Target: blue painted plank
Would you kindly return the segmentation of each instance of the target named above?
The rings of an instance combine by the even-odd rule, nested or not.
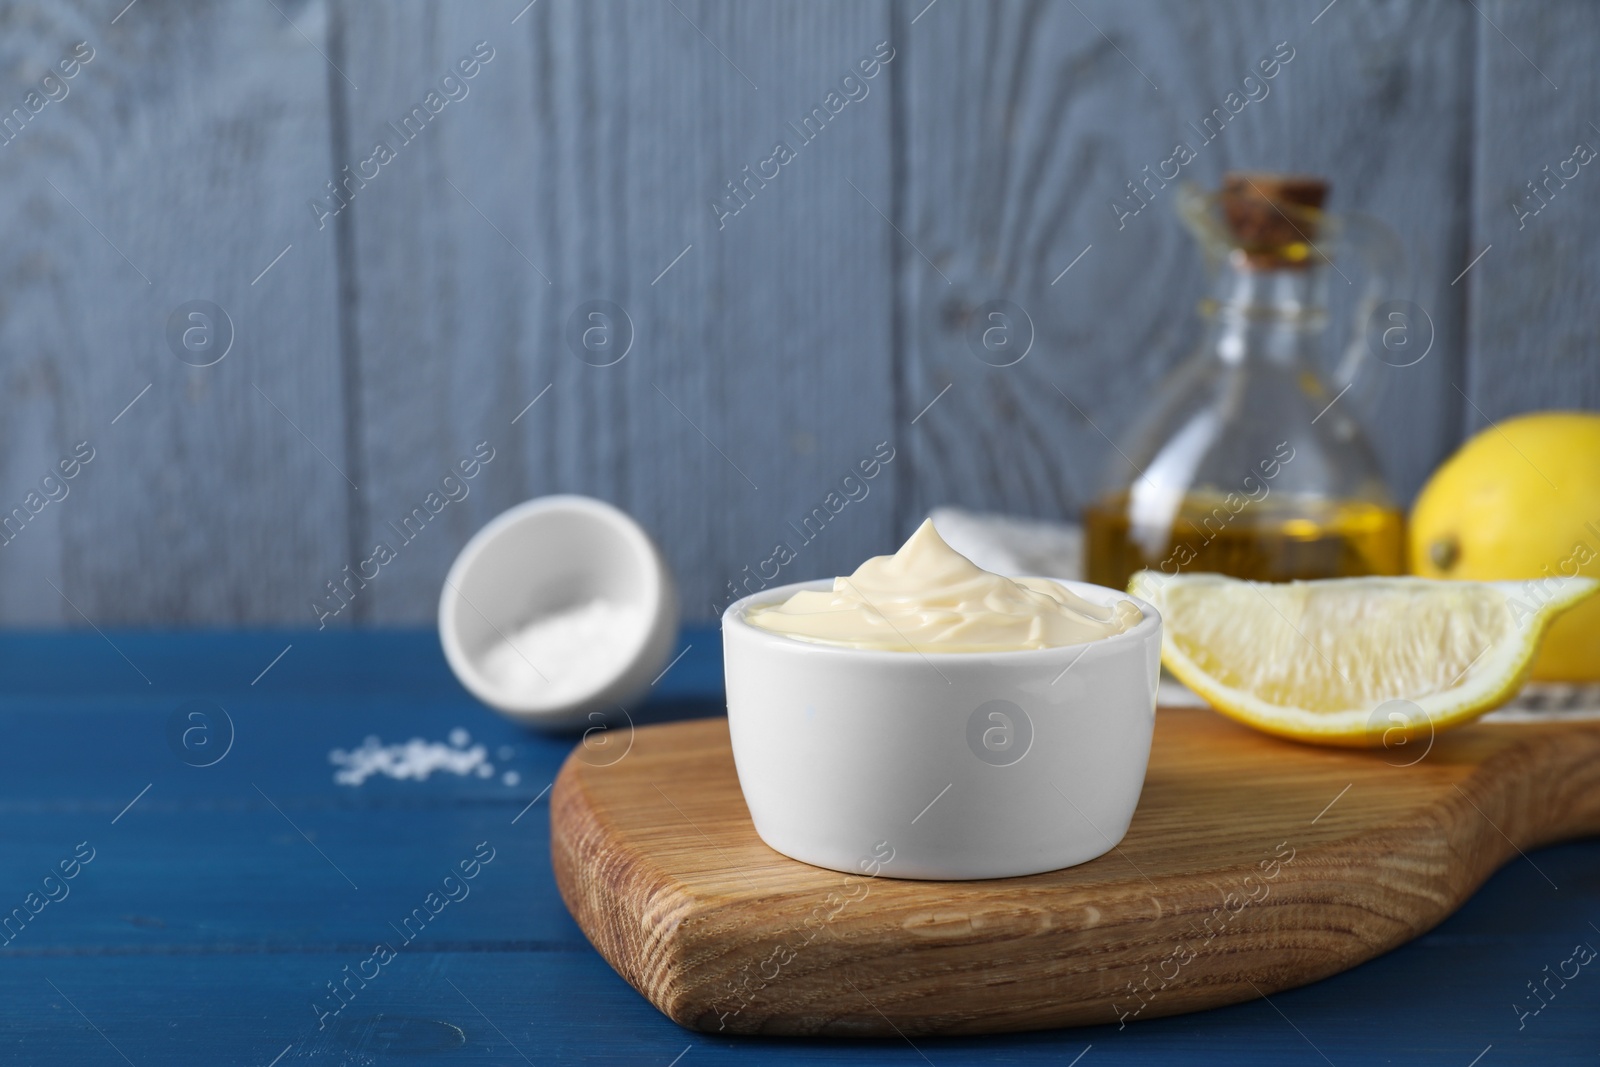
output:
[[[433,629],[381,629],[361,632],[300,630],[114,630],[46,633],[0,630],[0,701],[32,697],[157,699],[212,694],[264,694],[337,697],[361,693],[447,698],[465,694],[450,672]],[[711,625],[686,626],[674,655],[692,645],[692,651],[672,667],[651,691],[653,700],[720,694],[721,654],[719,631]]]
[[[439,805],[437,790],[421,791],[383,807],[337,810],[313,809],[273,795],[274,807],[248,786],[183,806],[159,804],[151,792],[114,826],[103,811],[52,812],[14,818],[0,866],[0,919],[13,915],[31,892],[57,898],[29,919],[0,925],[0,955],[15,958],[52,957],[64,954],[243,954],[353,950],[409,933],[416,947],[430,951],[531,951],[554,947],[570,950],[587,944],[555,893],[550,863],[548,805],[543,801]],[[431,892],[448,901],[433,921],[403,925]],[[79,854],[92,857],[71,879],[46,878],[85,843]],[[478,876],[462,880],[461,862]]]
[[[862,1042],[725,1039],[684,1031],[661,1016],[588,950],[402,951],[321,1030],[313,1002],[371,953],[365,946],[318,953],[243,952],[31,957],[9,960],[0,971],[0,996],[12,1015],[0,1034],[1,1046],[37,1065],[120,1063],[112,1044],[136,1064],[267,1063],[282,1052],[282,1062],[405,1063],[404,1047],[462,1031],[451,1062],[488,1063],[668,1063],[688,1049],[682,1064],[972,1063],[1064,1065],[1092,1045],[1082,1064],[1325,1064],[1396,1063],[1463,1067],[1492,1045],[1481,1063],[1570,1062],[1593,1053],[1600,1030],[1600,977],[1585,969],[1520,1030],[1511,1003],[1528,998],[1524,984],[1567,957],[1575,940],[1600,941],[1586,923],[1600,906],[1600,848],[1593,843],[1543,850],[1532,858],[1564,888],[1555,894],[1527,864],[1514,865],[1493,879],[1461,914],[1412,945],[1339,977],[1250,1004],[1129,1025],[972,1039]],[[1536,930],[1504,931],[1510,915]]]
[[[477,702],[453,679],[432,632],[330,631],[164,634],[119,632],[108,635],[156,684],[144,685],[110,644],[94,634],[0,636],[0,717],[29,742],[2,758],[8,780],[0,794],[0,812],[82,809],[114,815],[148,784],[151,788],[138,810],[178,810],[209,803],[261,804],[252,782],[285,804],[346,808],[463,803],[522,806],[538,794],[582,735],[577,731],[541,734],[508,721]],[[438,773],[422,783],[372,778],[358,788],[335,783],[331,751],[356,749],[371,735],[390,745],[415,738],[446,744],[456,729],[486,748],[493,778]],[[686,630],[677,651],[685,653],[630,711],[635,724],[722,713],[720,636],[712,629]],[[625,721],[588,741],[626,747]],[[294,647],[253,686],[249,681],[289,644]],[[506,784],[507,771],[516,772],[517,785]]]
[[[529,734],[472,703],[453,683],[427,633],[112,634],[163,678],[158,697],[131,691],[111,662],[86,670],[98,637],[9,635],[0,691],[29,678],[30,690],[0,703],[1,908],[15,907],[80,840],[97,850],[69,886],[0,951],[0,1050],[37,1064],[149,1063],[197,1063],[413,1062],[398,1045],[462,1033],[454,1061],[500,1063],[628,1062],[737,1063],[1069,1063],[1090,1044],[1089,1063],[1297,1064],[1389,1062],[1463,1066],[1492,1044],[1482,1063],[1562,1062],[1593,1051],[1600,1039],[1600,978],[1583,969],[1536,1014],[1520,1019],[1512,1005],[1534,1006],[1526,984],[1543,981],[1581,942],[1600,943],[1600,842],[1546,848],[1498,873],[1457,915],[1411,944],[1344,975],[1261,1002],[1130,1026],[908,1044],[723,1039],[685,1032],[656,1012],[589,948],[559,902],[549,870],[547,810],[542,800],[524,814],[574,740]],[[326,749],[370,733],[439,739],[460,724],[522,774],[522,783],[439,775],[425,782],[371,781],[357,790],[333,783]],[[461,899],[444,907],[324,1028],[312,1004],[347,967],[358,968],[460,860],[486,839],[496,851]],[[159,730],[170,704],[192,692],[219,695],[244,724],[235,752],[206,769],[179,763]],[[689,630],[690,649],[640,715],[710,714],[721,708],[719,644],[713,631]],[[240,666],[257,662],[281,639],[305,654],[272,670],[280,690],[241,698]],[[144,783],[152,789],[121,813]]]

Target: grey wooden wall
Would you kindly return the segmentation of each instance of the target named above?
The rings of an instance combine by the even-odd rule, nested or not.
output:
[[[1242,3],[920,0],[357,3],[352,0],[100,0],[0,5],[0,113],[14,114],[0,150],[0,510],[48,501],[0,550],[0,622],[33,625],[315,623],[311,601],[482,440],[496,456],[333,624],[428,622],[445,567],[470,533],[503,507],[544,492],[590,492],[631,510],[661,541],[697,617],[884,441],[896,457],[786,570],[786,578],[833,574],[891,546],[928,507],[947,502],[1042,516],[1072,516],[1093,491],[1113,434],[1177,358],[1201,286],[1200,261],[1164,199],[1119,225],[1108,204],[1283,41],[1295,56],[1184,172],[1207,185],[1229,167],[1309,170],[1332,178],[1335,206],[1375,213],[1403,234],[1411,261],[1395,293],[1425,307],[1437,331],[1432,352],[1415,367],[1372,367],[1373,426],[1395,487],[1408,497],[1464,434],[1521,409],[1600,405],[1594,298],[1600,286],[1600,178],[1586,168],[1531,216],[1510,205],[1581,141],[1598,144],[1600,7],[1586,0],[1252,0]],[[1002,297],[1027,309],[1036,337],[1026,360],[1002,369],[978,361],[964,337],[977,307]],[[227,327],[192,352],[170,342],[170,320],[198,300],[222,307],[232,344],[215,364]],[[574,321],[606,301],[621,361],[576,356]],[[855,97],[808,143],[791,129],[832,91]],[[334,214],[329,183],[364,172],[378,140],[395,150]],[[761,167],[782,139],[795,155],[736,202],[726,185]],[[40,482],[81,441],[95,456],[71,482]],[[29,96],[81,40],[94,52],[74,75]],[[395,130],[431,90],[438,108],[407,142]],[[493,54],[470,79],[443,82],[481,41]],[[869,81],[857,69],[884,41],[893,56]]]

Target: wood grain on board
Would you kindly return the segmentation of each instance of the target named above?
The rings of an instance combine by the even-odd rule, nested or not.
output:
[[[552,861],[562,896],[591,941],[624,978],[676,1022],[709,1032],[827,1035],[964,1034],[1125,1022],[1243,1001],[1328,977],[1416,937],[1452,913],[1499,865],[1538,845],[1600,831],[1600,725],[1471,726],[1439,737],[1425,753],[1338,750],[1293,744],[1251,732],[1206,710],[1170,708],[1159,713],[1148,776],[1133,824],[1117,849],[1087,864],[1038,876],[982,882],[938,883],[843,875],[787,859],[759,841],[740,796],[724,719],[641,728],[626,759],[600,767],[581,746],[566,762],[552,792]]]

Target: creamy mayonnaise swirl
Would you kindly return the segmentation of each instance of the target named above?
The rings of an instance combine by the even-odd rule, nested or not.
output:
[[[832,590],[799,591],[781,604],[753,609],[746,618],[753,626],[807,641],[871,650],[938,652],[987,652],[1050,648],[1096,640],[1124,632],[1141,622],[1142,612],[1128,599],[1100,606],[1045,578],[1008,578],[985,571],[948,546],[927,519],[897,552],[868,559],[851,576],[835,578]]]

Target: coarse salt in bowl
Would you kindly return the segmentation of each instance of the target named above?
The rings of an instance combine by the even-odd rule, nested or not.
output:
[[[451,567],[440,594],[438,621],[441,643],[454,674],[475,697],[512,718],[538,726],[567,727],[620,716],[665,664],[677,634],[678,606],[675,585],[655,543],[633,519],[610,504],[580,495],[557,495],[530,500],[497,516],[467,542]]]

